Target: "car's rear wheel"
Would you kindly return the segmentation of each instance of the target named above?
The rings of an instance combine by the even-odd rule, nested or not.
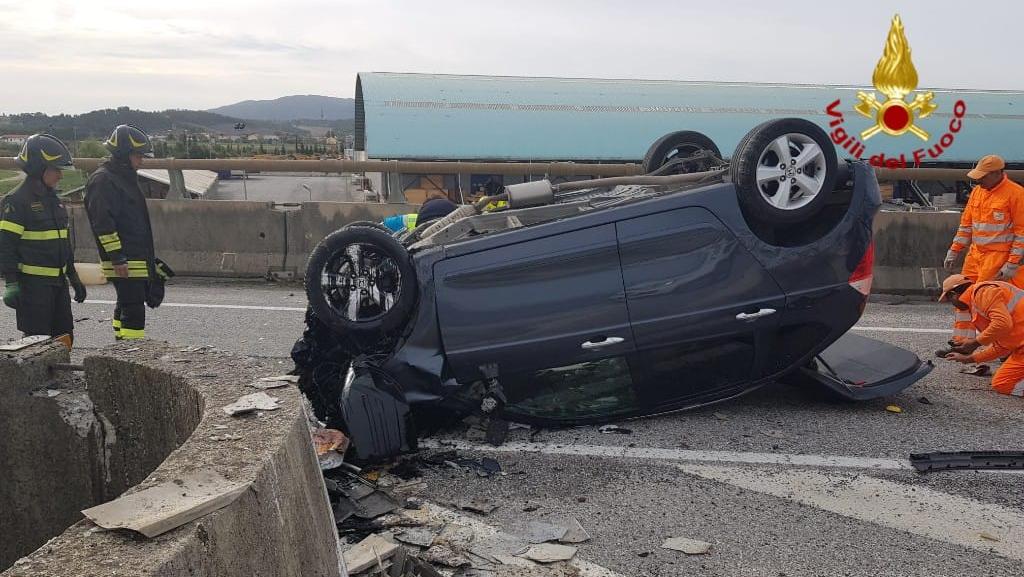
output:
[[[656,172],[660,174],[679,174],[700,172],[712,169],[721,157],[720,148],[707,136],[697,131],[677,131],[665,135],[654,142],[649,148],[644,158],[642,166],[645,174]],[[671,169],[665,166],[672,164]],[[708,157],[710,153],[714,158]]]
[[[389,234],[374,227],[349,225],[327,236],[311,253],[307,266],[305,284],[309,305],[320,320],[334,331],[345,333],[349,332],[369,336],[385,337],[404,326],[415,304],[417,287],[413,265],[405,248]]]
[[[835,149],[827,133],[817,125],[804,119],[787,118],[766,122],[752,129],[738,145],[731,161],[730,172],[737,191],[739,201],[748,216],[764,224],[773,225],[786,225],[802,222],[818,213],[826,203],[835,186],[838,173],[838,162]]]

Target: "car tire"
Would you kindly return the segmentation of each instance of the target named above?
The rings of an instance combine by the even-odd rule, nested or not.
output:
[[[375,227],[348,225],[324,238],[311,253],[306,267],[305,288],[310,307],[318,319],[335,332],[363,337],[384,338],[405,327],[417,298],[417,284],[413,265],[406,249],[391,235]]]
[[[652,144],[645,155],[642,166],[645,175],[656,171],[673,160],[688,157],[700,151],[706,151],[712,153],[716,158],[721,158],[721,152],[712,139],[702,133],[694,131],[678,131],[664,135]],[[714,161],[709,159],[694,164],[678,166],[667,174],[679,174],[697,172],[709,170],[713,167]]]
[[[800,223],[817,214],[827,203],[838,177],[838,161],[835,149],[827,133],[813,122],[797,118],[787,118],[769,121],[756,126],[740,141],[731,160],[730,173],[740,203],[746,215],[761,223],[774,226]]]

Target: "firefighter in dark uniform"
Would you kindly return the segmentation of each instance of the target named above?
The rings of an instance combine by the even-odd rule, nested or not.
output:
[[[155,259],[152,232],[145,196],[139,187],[137,172],[145,157],[153,157],[153,148],[149,138],[142,130],[131,125],[119,125],[103,145],[111,152],[111,158],[102,163],[90,177],[86,186],[85,205],[98,248],[104,273],[113,283],[117,297],[113,320],[115,339],[141,339],[145,337],[145,308],[150,276],[155,274]]]
[[[73,251],[69,239],[69,219],[67,211],[54,191],[61,178],[63,169],[73,168],[72,157],[66,146],[58,138],[45,134],[37,134],[28,138],[15,162],[27,176],[19,186],[0,200],[0,269],[5,279],[4,304],[16,310],[17,328],[27,336],[44,335],[73,338],[73,321],[68,286],[73,287],[76,302],[84,302],[87,292],[75,272]]]

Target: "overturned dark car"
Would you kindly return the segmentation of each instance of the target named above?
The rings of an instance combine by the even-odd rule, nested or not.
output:
[[[891,395],[913,384],[932,369],[911,352],[848,332],[860,318],[870,291],[873,255],[872,222],[881,200],[872,167],[839,160],[826,133],[810,121],[782,118],[757,126],[741,141],[728,164],[708,137],[692,132],[671,133],[654,144],[644,163],[649,175],[553,185],[545,180],[506,187],[502,194],[459,209],[436,221],[394,234],[375,223],[353,223],[326,237],[309,258],[306,280],[309,307],[307,329],[292,351],[301,385],[321,420],[348,433],[357,460],[376,460],[414,447],[416,436],[451,419],[476,413],[545,426],[597,423],[697,407],[730,399],[773,381],[788,380],[855,401]],[[506,201],[499,210],[484,211],[494,200]]]

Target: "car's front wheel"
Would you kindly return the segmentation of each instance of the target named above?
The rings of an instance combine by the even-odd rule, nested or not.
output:
[[[721,153],[718,147],[708,136],[696,131],[678,131],[664,135],[653,143],[646,153],[642,163],[642,167],[645,174],[679,174],[701,172],[712,169],[721,157]]]
[[[813,122],[796,118],[785,118],[762,123],[750,131],[739,143],[731,161],[730,170],[740,203],[749,217],[768,225],[786,225],[802,222],[818,213],[826,203],[835,186],[838,174],[838,163],[836,151],[827,133]]]
[[[320,320],[334,331],[368,336],[385,337],[402,328],[407,322],[416,301],[417,286],[414,269],[408,252],[396,239],[378,228],[349,225],[327,236],[312,252],[307,264],[305,284],[309,305]]]

